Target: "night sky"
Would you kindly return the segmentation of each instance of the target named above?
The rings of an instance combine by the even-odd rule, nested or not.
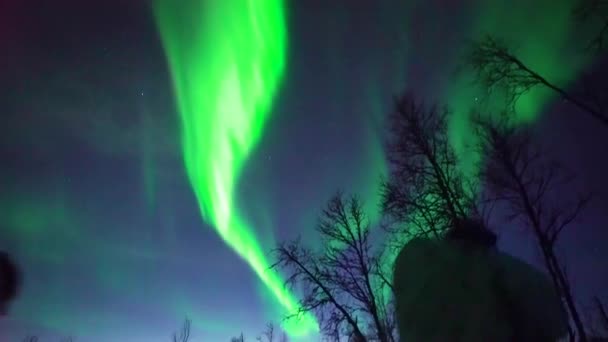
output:
[[[24,271],[24,286],[8,317],[0,320],[0,340],[16,341],[28,334],[38,334],[45,342],[72,335],[79,341],[167,341],[186,316],[192,319],[194,341],[225,341],[241,332],[252,338],[270,321],[280,320],[282,309],[245,260],[221,239],[211,223],[204,220],[184,162],[182,128],[168,59],[151,4],[144,1],[66,1],[3,0],[0,9],[0,249],[10,252]],[[580,58],[579,30],[569,17],[572,1],[472,1],[447,0],[403,1],[393,0],[353,1],[292,0],[286,2],[286,64],[269,107],[269,115],[236,180],[233,205],[249,225],[260,248],[267,252],[279,241],[301,235],[305,243],[315,245],[315,216],[337,189],[361,195],[371,212],[377,207],[378,181],[386,170],[382,148],[384,116],[390,112],[394,96],[409,88],[419,97],[452,105],[456,110],[455,118],[478,97],[475,89],[469,89],[466,76],[455,73],[465,42],[490,32],[517,41],[523,58],[562,86],[575,85],[580,74],[606,70],[601,61]],[[608,197],[606,149],[606,130],[565,103],[539,93],[523,99],[522,121],[535,122],[538,141],[578,176],[578,187],[593,190],[596,197],[579,223],[566,233],[560,246],[582,308],[588,307],[591,294],[608,299],[606,257]],[[500,248],[540,266],[536,248],[517,227],[500,230]],[[454,135],[465,135],[464,128],[454,128]]]

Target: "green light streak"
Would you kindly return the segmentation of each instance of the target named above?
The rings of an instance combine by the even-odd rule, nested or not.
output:
[[[284,308],[290,312],[297,310],[297,299],[284,288],[280,275],[268,270],[269,263],[250,225],[244,220],[236,207],[235,187],[246,160],[259,141],[286,64],[286,36],[284,10],[282,0],[163,1],[157,0],[154,4],[154,11],[173,80],[177,104],[182,122],[182,144],[186,170],[204,219],[213,226],[224,241],[245,260]],[[312,316],[305,316],[298,322],[289,322],[284,328],[291,335],[300,335],[317,330],[317,325]]]

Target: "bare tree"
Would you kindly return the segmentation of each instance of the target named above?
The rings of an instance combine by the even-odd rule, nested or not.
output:
[[[271,323],[268,323],[265,330],[262,334],[262,336],[257,337],[256,340],[260,342],[262,342],[263,338],[264,337],[267,341],[268,342],[273,342],[274,340],[275,335],[275,331],[273,323],[269,322]]]
[[[300,303],[301,309],[297,314],[308,312],[316,315],[322,332],[325,336],[337,340],[346,336],[353,341],[374,341],[387,342],[396,340],[393,317],[388,305],[389,299],[384,296],[388,285],[379,274],[383,271],[379,268],[382,248],[374,248],[370,235],[370,225],[362,209],[361,202],[354,196],[346,198],[339,193],[330,200],[320,216],[317,228],[322,249],[314,250],[306,247],[298,240],[282,244],[275,250],[277,261],[272,267],[284,269],[288,274],[287,285],[302,287],[304,294]]]
[[[555,244],[562,230],[576,218],[589,199],[587,195],[575,199],[570,203],[552,203],[549,193],[555,192],[566,183],[562,167],[543,158],[539,151],[533,151],[528,134],[511,128],[505,130],[504,120],[501,129],[488,133],[486,127],[484,128],[488,144],[503,143],[502,151],[494,150],[493,171],[488,169],[489,173],[502,173],[499,179],[490,175],[489,183],[505,183],[500,186],[509,188],[508,195],[502,195],[502,200],[512,208],[516,208],[513,216],[525,217],[527,225],[534,233],[542,254],[545,265],[555,283],[555,287],[563,298],[573,323],[569,330],[572,339],[576,333],[580,340],[585,340],[585,332],[580,314],[576,307],[564,265],[560,263],[555,253]],[[466,63],[476,74],[478,83],[492,92],[496,87],[506,91],[511,112],[521,96],[537,87],[548,89],[583,113],[608,128],[608,95],[604,81],[606,76],[595,73],[581,74],[576,82],[568,89],[561,87],[545,76],[534,70],[503,42],[496,38],[489,36],[474,43],[466,58]],[[608,34],[608,0],[579,0],[578,6],[573,10],[574,19],[592,29],[585,50],[595,53],[597,57],[605,51]],[[499,154],[503,160],[501,164],[496,158]],[[601,307],[597,307],[601,319]],[[506,179],[503,175],[511,173]]]
[[[506,44],[491,36],[487,36],[483,39],[474,43],[464,61],[474,72],[479,83],[490,91],[497,88],[503,88],[508,95],[509,104],[514,106],[520,97],[536,87],[544,87],[552,91],[565,100],[577,107],[581,112],[590,116],[608,128],[608,116],[603,107],[591,100],[601,96],[587,91],[586,97],[577,96],[552,82],[544,76],[533,70],[521,60],[508,48]]]
[[[266,328],[262,335],[257,337],[256,340],[259,342],[285,342],[287,341],[287,337],[285,333],[283,332],[280,336],[277,332],[273,323],[269,322],[268,324],[267,322]]]
[[[173,334],[172,339],[173,342],[188,342],[190,338],[191,324],[191,320],[187,318],[186,318],[180,331],[179,334],[177,332]]]
[[[395,221],[404,224],[398,232],[408,235],[428,235],[438,237],[458,218],[478,215],[476,200],[475,177],[468,177],[459,169],[458,158],[448,139],[446,119],[450,111],[436,106],[428,107],[416,101],[410,93],[397,100],[395,112],[390,116],[389,135],[386,145],[390,174],[390,178],[382,184],[383,211]]]
[[[480,119],[476,120],[483,153],[486,157],[486,166],[483,176],[484,184],[496,200],[507,205],[509,212],[508,218],[521,221],[532,233],[540,249],[544,264],[552,279],[557,292],[564,301],[579,341],[586,341],[586,333],[572,291],[566,270],[557,255],[556,244],[561,234],[579,215],[591,198],[588,194],[572,195],[572,178],[561,165],[548,159],[539,148],[534,145],[528,131],[524,128],[515,129],[507,115],[503,116],[493,121]],[[568,190],[568,197],[562,194]]]
[[[236,337],[232,337],[230,341],[231,342],[245,342],[245,339],[243,333],[240,334],[240,335]]]

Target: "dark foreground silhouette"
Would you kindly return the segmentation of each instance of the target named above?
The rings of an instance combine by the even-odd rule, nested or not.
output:
[[[0,251],[0,315],[3,316],[7,315],[10,304],[15,298],[17,296],[21,281],[21,276],[19,270],[16,265],[11,259],[7,253]]]
[[[441,239],[417,238],[412,240],[403,247],[396,260],[394,272],[394,284],[396,296],[396,311],[400,336],[406,341],[554,341],[567,334],[567,318],[566,313],[548,277],[528,264],[500,252],[495,248],[496,236],[480,224],[470,220],[462,220],[455,223],[452,229]]]

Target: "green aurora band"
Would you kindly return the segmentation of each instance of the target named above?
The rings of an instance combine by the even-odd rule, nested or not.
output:
[[[212,1],[196,0],[188,1],[156,0],[153,9],[169,65],[182,125],[182,143],[185,166],[203,217],[229,246],[245,260],[286,311],[293,313],[298,309],[298,302],[295,296],[284,288],[282,276],[268,269],[270,264],[252,228],[239,213],[234,196],[236,184],[247,159],[260,139],[286,65],[287,36],[283,0],[232,0]],[[297,321],[291,320],[283,327],[291,336],[301,336],[318,330],[318,326],[312,315],[306,315]]]

